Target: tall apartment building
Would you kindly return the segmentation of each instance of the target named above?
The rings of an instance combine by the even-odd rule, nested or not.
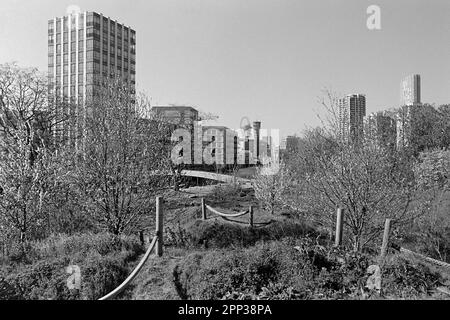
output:
[[[397,114],[397,148],[402,148],[406,147],[410,145],[410,137],[412,130],[412,123],[411,123],[413,115],[417,108],[422,106],[421,97],[421,78],[419,74],[415,74],[406,77],[402,80],[400,85],[401,89],[400,96],[400,108]]]
[[[388,111],[382,111],[380,112],[372,113],[367,116],[364,120],[364,135],[367,142],[373,143],[376,147],[394,149],[396,144],[396,126],[395,115]]]
[[[80,117],[81,106],[85,106],[94,96],[101,87],[103,80],[113,77],[122,78],[124,85],[129,86],[131,94],[135,94],[136,58],[136,33],[133,29],[118,22],[95,12],[82,12],[48,20],[48,73],[50,94],[54,97],[56,101],[69,102],[79,108],[74,112]],[[68,110],[61,110],[62,113]]]
[[[400,87],[400,106],[416,106],[421,105],[421,78],[419,74],[416,74],[405,77],[401,82]]]
[[[363,133],[363,126],[364,118],[366,114],[366,99],[365,95],[361,94],[351,94],[346,96],[338,101],[339,117],[339,129],[342,140],[343,139],[346,141],[354,141],[358,140],[362,137]]]

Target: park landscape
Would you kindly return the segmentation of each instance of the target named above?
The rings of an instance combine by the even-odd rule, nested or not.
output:
[[[82,122],[71,103],[50,98],[44,76],[35,69],[22,68],[16,64],[0,65],[2,148],[1,152],[0,189],[0,299],[24,299],[89,300],[100,299],[121,285],[139,263],[155,238],[159,249],[152,252],[139,272],[113,299],[191,299],[195,300],[246,299],[300,300],[305,299],[449,299],[450,275],[450,154],[450,105],[425,105],[414,114],[410,145],[400,150],[378,144],[374,137],[352,142],[341,140],[336,122],[336,100],[332,91],[324,92],[322,104],[328,114],[321,126],[306,130],[294,148],[285,151],[279,164],[256,165],[249,168],[234,167],[228,174],[233,181],[222,183],[209,179],[190,179],[179,174],[188,166],[171,162],[171,151],[176,143],[170,139],[172,127],[153,113],[148,97],[143,94],[132,95],[119,81],[108,80]],[[80,273],[79,285],[69,286],[73,274],[67,272],[69,266],[77,266]],[[64,123],[83,124],[83,130],[66,133]],[[382,247],[387,218],[390,223],[387,243]],[[370,274],[374,265],[379,275]]]

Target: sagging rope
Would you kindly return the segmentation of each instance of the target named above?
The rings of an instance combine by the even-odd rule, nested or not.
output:
[[[234,214],[228,214],[222,213],[220,212],[208,205],[206,205],[206,208],[212,212],[220,216],[225,217],[231,218],[235,217],[239,217],[245,215],[249,213],[249,210],[246,210],[246,211]]]
[[[404,253],[410,254],[418,257],[431,263],[438,265],[442,267],[449,268],[450,270],[450,264],[445,262],[428,257],[424,255],[410,250],[399,246],[394,244],[391,245],[391,246],[398,251]]]
[[[103,297],[98,300],[107,300],[115,298],[117,295],[121,293],[138,274],[150,256],[156,244],[158,238],[155,236],[152,241],[147,251],[136,268],[133,271],[124,282],[111,292]]]

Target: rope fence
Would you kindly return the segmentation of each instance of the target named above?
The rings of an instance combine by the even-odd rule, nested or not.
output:
[[[108,294],[98,300],[110,300],[116,297],[125,290],[130,283],[134,280],[150,257],[153,251],[160,257],[163,255],[163,197],[156,197],[156,236],[154,236],[144,256],[139,263],[132,272],[118,287]],[[141,231],[140,236],[141,243],[143,240],[143,234]]]
[[[382,263],[387,253],[388,247],[393,248],[400,252],[410,254],[436,265],[450,269],[450,264],[442,261],[437,260],[419,253],[415,252],[392,243],[390,243],[390,237],[391,219],[386,219],[383,234],[383,240],[380,252],[379,262]],[[337,216],[335,238],[335,246],[337,247],[341,245],[342,241],[344,221],[344,209],[338,207],[337,212]]]
[[[125,289],[133,280],[139,273],[142,269],[145,263],[146,263],[154,249],[157,242],[158,238],[159,237],[155,236],[152,241],[146,253],[138,265],[122,284],[118,286],[118,287],[108,294],[98,300],[108,300],[113,299],[118,295],[125,290]]]
[[[249,224],[252,228],[254,225],[254,217],[253,206],[250,206],[249,210],[233,214],[225,213],[221,212],[214,208],[206,204],[205,200],[203,197],[201,203],[202,215],[202,219],[206,221],[208,217],[207,212],[208,210],[212,213],[221,217],[226,218],[235,218],[243,216],[249,214]]]

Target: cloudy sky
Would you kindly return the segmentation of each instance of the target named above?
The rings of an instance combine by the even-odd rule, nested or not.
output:
[[[317,100],[325,86],[341,94],[354,93],[366,93],[368,113],[399,105],[400,80],[406,75],[417,73],[422,75],[422,101],[432,103],[450,103],[450,0],[180,0],[71,0],[0,0],[0,63],[15,61],[24,66],[35,66],[45,71],[47,67],[47,20],[64,15],[68,6],[77,5],[84,11],[96,11],[134,28],[137,33],[137,74],[138,88],[150,94],[154,105],[178,104],[194,106],[203,111],[218,114],[221,124],[234,128],[238,127],[242,117],[262,121],[265,128],[280,128],[283,135],[298,133],[307,126],[320,124],[316,114],[321,112]],[[367,30],[367,6],[377,4],[381,9],[381,30]]]

